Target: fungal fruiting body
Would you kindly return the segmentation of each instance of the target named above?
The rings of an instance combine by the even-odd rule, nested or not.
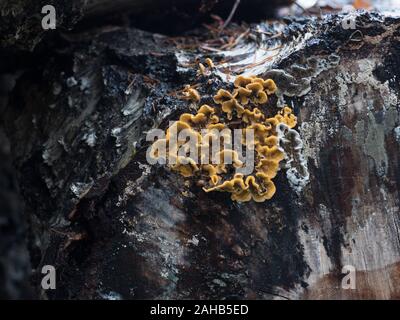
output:
[[[206,58],[204,61],[207,66],[207,67],[202,63],[198,63],[199,69],[197,73],[198,75],[202,75],[205,76],[210,75],[212,69],[215,67],[213,62],[210,58]]]
[[[240,202],[251,201],[262,202],[272,198],[276,191],[275,185],[272,180],[280,169],[280,162],[285,159],[284,149],[280,147],[278,126],[282,124],[288,128],[296,127],[297,119],[289,107],[285,107],[274,114],[266,106],[270,96],[276,92],[277,88],[273,80],[254,77],[238,76],[233,84],[235,88],[231,91],[220,88],[213,98],[214,105],[201,105],[195,114],[184,113],[168,128],[164,139],[160,139],[154,142],[150,150],[150,156],[154,159],[160,158],[158,151],[161,144],[166,145],[166,153],[174,162],[168,166],[185,177],[193,177],[203,182],[203,190],[207,192],[218,191],[231,193],[231,199]],[[240,129],[240,138],[243,150],[232,149],[232,137],[229,133],[234,129]],[[254,153],[251,172],[243,172],[244,162],[249,159],[243,159],[243,151]],[[190,146],[186,143],[187,139],[172,141],[172,133],[178,134],[186,129],[188,137],[195,142]],[[224,140],[224,145],[218,144],[218,152],[210,155],[209,148]],[[252,140],[246,134],[252,131]],[[188,152],[191,147],[194,152]]]

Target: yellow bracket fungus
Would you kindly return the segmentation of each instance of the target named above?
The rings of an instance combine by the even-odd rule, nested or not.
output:
[[[233,92],[220,88],[213,98],[215,106],[201,105],[198,109],[196,114],[185,113],[181,115],[177,121],[167,129],[166,138],[157,140],[151,147],[150,156],[157,160],[162,156],[156,151],[163,142],[168,150],[167,154],[173,153],[174,164],[169,166],[184,177],[192,177],[200,181],[204,191],[209,192],[217,191],[231,193],[231,199],[240,202],[251,201],[262,202],[271,198],[277,190],[272,179],[275,178],[280,168],[280,162],[285,159],[285,152],[280,146],[280,142],[278,126],[282,124],[290,128],[296,127],[297,119],[290,108],[286,106],[275,114],[266,105],[269,96],[276,92],[277,87],[273,80],[256,77],[249,77],[240,75],[235,79]],[[231,137],[213,134],[215,129],[218,133],[231,128],[238,128],[242,129],[241,143],[246,149],[254,152],[254,170],[249,174],[244,174],[235,170],[244,166],[239,156],[238,152],[222,145],[213,160],[221,160],[216,163],[212,161],[205,163],[201,161],[210,156],[208,149],[220,139],[230,141]],[[200,162],[185,155],[185,141],[179,141],[172,146],[171,138],[172,130],[178,133],[185,129],[189,131],[189,135],[195,139],[195,146],[200,156]],[[198,102],[201,97],[196,90],[190,87],[186,87],[186,98]],[[254,134],[254,141],[246,141],[246,132],[251,130]],[[209,67],[213,67],[212,60],[206,62]],[[177,151],[183,149],[183,155]]]
[[[197,90],[193,88],[189,85],[186,85],[182,92],[184,100],[185,99],[190,100],[195,102],[199,102],[201,97]]]
[[[211,70],[215,67],[213,62],[210,58],[206,58],[204,62],[206,63],[207,67],[202,63],[198,63],[199,69],[197,73],[199,75],[201,75],[206,76],[211,74]]]

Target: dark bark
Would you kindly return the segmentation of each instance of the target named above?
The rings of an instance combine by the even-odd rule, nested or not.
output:
[[[228,16],[233,5],[233,1],[227,0],[93,0],[71,0],[67,1],[61,0],[2,0],[0,4],[0,14],[2,21],[0,28],[0,49],[7,49],[14,53],[20,51],[32,51],[41,43],[47,44],[61,33],[75,28],[78,22],[84,25],[79,29],[83,30],[93,25],[119,24],[121,20],[128,21],[137,27],[162,33],[182,33],[183,30],[187,30],[208,20],[210,14],[219,14],[224,18]],[[235,20],[239,21],[243,20],[250,21],[260,20],[273,16],[276,7],[286,5],[292,2],[291,0],[275,0],[266,2],[261,0],[245,0],[240,5],[240,10],[235,15]],[[44,15],[41,11],[44,5],[53,5],[56,11],[56,30],[43,30],[41,22]]]
[[[0,15],[2,20],[0,27],[0,49],[5,49],[15,51],[21,50],[26,51],[31,51],[41,42],[43,38],[52,36],[57,31],[49,30],[43,30],[41,22],[44,15],[41,13],[43,5],[53,5],[56,9],[57,28],[64,30],[70,29],[81,19],[84,6],[85,0],[76,0],[72,1],[54,0],[50,1],[42,0],[5,0],[0,2]]]
[[[4,117],[23,197],[26,202],[26,215],[32,217],[30,251],[37,277],[32,281],[35,287],[39,286],[41,265],[54,264],[58,275],[57,290],[44,293],[50,298],[257,298],[400,298],[399,285],[400,248],[399,237],[400,143],[399,86],[396,80],[400,75],[399,48],[399,19],[375,14],[357,13],[357,32],[342,28],[342,15],[321,20],[311,19],[288,20],[274,25],[260,24],[229,49],[212,53],[201,48],[209,36],[201,32],[187,39],[191,46],[177,46],[176,40],[128,28],[103,29],[67,38],[70,43],[47,61],[25,72],[18,82]],[[226,73],[229,69],[234,75],[243,71],[274,78],[280,90],[278,97],[293,107],[299,120],[298,130],[304,143],[304,155],[307,159],[310,181],[303,189],[295,185],[283,168],[276,178],[277,192],[272,200],[262,203],[235,203],[225,193],[204,193],[194,182],[186,186],[182,177],[164,167],[147,165],[145,132],[153,127],[165,128],[167,122],[187,110],[188,104],[170,93],[188,84],[199,83],[199,91],[206,101],[216,89],[227,85]],[[195,68],[183,64],[211,56],[218,68],[208,77],[197,77]],[[350,264],[357,269],[357,290],[343,290],[340,286],[342,266]],[[233,26],[228,30],[237,38],[243,31]],[[225,66],[221,64],[228,52],[231,58]]]
[[[29,255],[26,246],[25,236],[26,228],[26,224],[23,215],[23,208],[19,194],[15,175],[11,164],[10,147],[6,138],[4,132],[0,131],[0,236],[0,284],[0,299],[25,299],[33,297],[28,278],[30,273]]]

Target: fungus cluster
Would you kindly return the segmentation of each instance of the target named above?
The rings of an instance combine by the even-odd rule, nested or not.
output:
[[[166,154],[175,158],[173,164],[169,164],[172,169],[185,177],[195,177],[205,192],[219,191],[231,193],[232,200],[243,202],[253,200],[257,202],[262,202],[271,198],[276,191],[273,180],[279,170],[281,161],[285,159],[285,152],[280,146],[278,126],[283,123],[287,128],[293,128],[297,123],[297,119],[289,107],[284,107],[271,116],[267,117],[271,113],[266,106],[270,96],[275,93],[277,88],[273,80],[256,77],[238,76],[234,83],[234,88],[231,92],[220,88],[213,98],[215,105],[204,104],[199,107],[196,114],[183,113],[166,131],[165,139],[158,139],[151,146],[149,155],[153,159],[159,159],[163,157],[159,152],[161,145],[166,145]],[[240,129],[242,133],[241,140],[245,150],[253,152],[254,170],[249,174],[242,173],[239,169],[243,167],[242,154],[232,148],[226,148],[224,144],[212,157],[226,160],[205,163],[178,151],[185,146],[185,141],[171,141],[173,132],[178,134],[185,128],[195,145],[201,160],[209,155],[207,150],[214,142],[222,137],[228,140],[232,138],[224,135],[224,129]],[[247,130],[252,130],[254,139],[246,142]],[[215,129],[222,134],[217,137]]]

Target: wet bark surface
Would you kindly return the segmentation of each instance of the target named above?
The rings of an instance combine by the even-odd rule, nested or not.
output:
[[[400,265],[399,216],[400,165],[399,52],[400,18],[361,12],[355,15],[357,30],[342,28],[343,15],[333,15],[322,19],[312,18],[290,19],[268,24],[262,23],[244,29],[233,25],[225,31],[239,39],[224,48],[209,50],[211,35],[201,29],[180,40],[131,28],[111,27],[65,36],[63,47],[44,61],[26,71],[19,77],[3,115],[4,123],[29,223],[29,251],[35,274],[31,282],[38,295],[49,298],[194,299],[290,299],[399,298]],[[206,193],[190,178],[186,184],[184,178],[165,167],[148,165],[145,155],[149,143],[145,141],[146,132],[153,128],[166,128],[169,120],[176,120],[180,113],[191,111],[189,104],[175,94],[187,84],[195,84],[205,102],[242,72],[273,78],[279,88],[277,99],[294,108],[309,172],[309,182],[301,188],[295,185],[283,167],[275,180],[277,191],[272,199],[263,203],[234,203],[227,193]],[[57,272],[57,289],[45,292],[40,291],[41,269],[42,265],[55,265]],[[342,269],[346,265],[353,265],[357,271],[356,290],[346,290],[341,287]],[[197,75],[197,61],[203,61],[207,56],[212,58],[217,67],[208,75]]]
[[[13,170],[10,152],[10,147],[4,132],[0,131],[0,140],[1,144],[0,151],[0,231],[1,235],[0,252],[0,280],[1,284],[0,291],[0,299],[28,299],[34,296],[29,283],[29,275],[30,271],[29,254],[26,245],[25,235],[27,228],[26,222],[23,215],[23,206],[22,206],[14,170]]]

